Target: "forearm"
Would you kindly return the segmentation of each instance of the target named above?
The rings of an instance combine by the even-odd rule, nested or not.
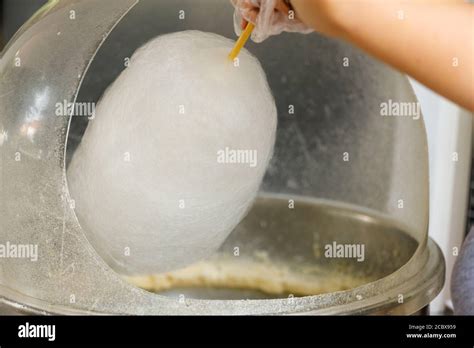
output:
[[[293,0],[297,12],[303,2],[318,2],[314,9],[330,1],[329,10],[331,14],[333,34],[342,38],[360,47],[370,54],[405,72],[434,90],[467,108],[474,110],[474,6],[465,3],[461,0],[347,0]]]

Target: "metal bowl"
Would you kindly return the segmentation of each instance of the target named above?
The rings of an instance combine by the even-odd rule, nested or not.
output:
[[[286,299],[286,309],[292,313],[291,305],[296,306],[295,297],[322,295],[312,300],[322,302],[327,297],[340,299],[341,303],[336,308],[333,304],[328,308],[303,311],[309,313],[353,314],[374,313],[411,314],[423,308],[442,287],[444,275],[444,265],[440,250],[432,241],[426,249],[429,255],[419,273],[407,278],[404,273],[416,251],[419,244],[397,222],[378,215],[374,212],[365,211],[346,205],[309,198],[270,194],[261,195],[248,215],[234,231],[216,255],[210,259],[193,265],[185,269],[164,274],[127,278],[131,283],[147,290],[179,300],[187,298],[211,300]],[[292,209],[287,206],[290,200],[296,200],[296,207]],[[390,277],[398,280],[396,284],[388,286]],[[338,246],[341,254],[336,253]]]

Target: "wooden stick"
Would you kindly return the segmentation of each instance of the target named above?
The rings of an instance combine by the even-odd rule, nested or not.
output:
[[[245,29],[242,33],[229,55],[229,59],[233,61],[238,55],[245,44],[246,42],[249,38],[255,26],[255,25],[249,22]]]

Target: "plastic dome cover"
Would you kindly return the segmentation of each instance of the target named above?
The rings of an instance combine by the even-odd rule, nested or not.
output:
[[[313,197],[325,202],[336,202],[359,209],[358,219],[370,222],[370,216],[374,214],[396,222],[419,244],[402,269],[378,281],[362,285],[358,289],[296,298],[290,302],[286,299],[258,300],[206,300],[188,299],[178,301],[134,287],[109,268],[88,242],[78,222],[69,196],[66,175],[66,148],[71,117],[56,115],[56,103],[74,103],[81,89],[81,85],[102,45],[116,25],[126,16],[130,35],[142,35],[137,18],[153,8],[156,14],[156,25],[143,31],[144,35],[155,36],[161,33],[192,28],[232,36],[232,7],[225,1],[209,1],[194,9],[189,1],[143,1],[128,15],[138,0],[70,0],[49,2],[26,23],[3,51],[0,70],[0,241],[9,243],[37,245],[39,254],[36,262],[18,258],[0,258],[0,296],[4,302],[37,311],[63,313],[184,314],[254,314],[300,312],[325,313],[341,312],[356,313],[381,301],[392,301],[401,290],[396,287],[414,278],[424,281],[431,274],[416,274],[438,250],[427,242],[428,212],[428,161],[426,137],[423,120],[403,117],[383,117],[380,113],[380,103],[388,100],[417,102],[406,77],[344,44],[314,35],[291,38],[292,51],[288,49],[288,35],[249,48],[260,60],[265,68],[278,105],[280,122],[274,159],[263,182],[262,192]],[[181,9],[193,14],[187,23],[176,22]],[[288,105],[294,105],[297,116],[288,115]],[[435,277],[442,278],[443,267],[438,266]],[[350,67],[339,64],[346,57],[350,59]],[[159,12],[175,16],[167,22]],[[381,292],[388,296],[383,300],[373,298]],[[115,36],[125,35],[125,28]],[[342,160],[349,154],[350,161]]]

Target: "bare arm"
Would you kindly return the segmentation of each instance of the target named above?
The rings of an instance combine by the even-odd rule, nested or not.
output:
[[[465,3],[461,0],[298,0],[291,0],[299,19],[325,34],[341,38],[358,46],[370,54],[405,72],[437,92],[469,109],[474,111],[474,6]]]

